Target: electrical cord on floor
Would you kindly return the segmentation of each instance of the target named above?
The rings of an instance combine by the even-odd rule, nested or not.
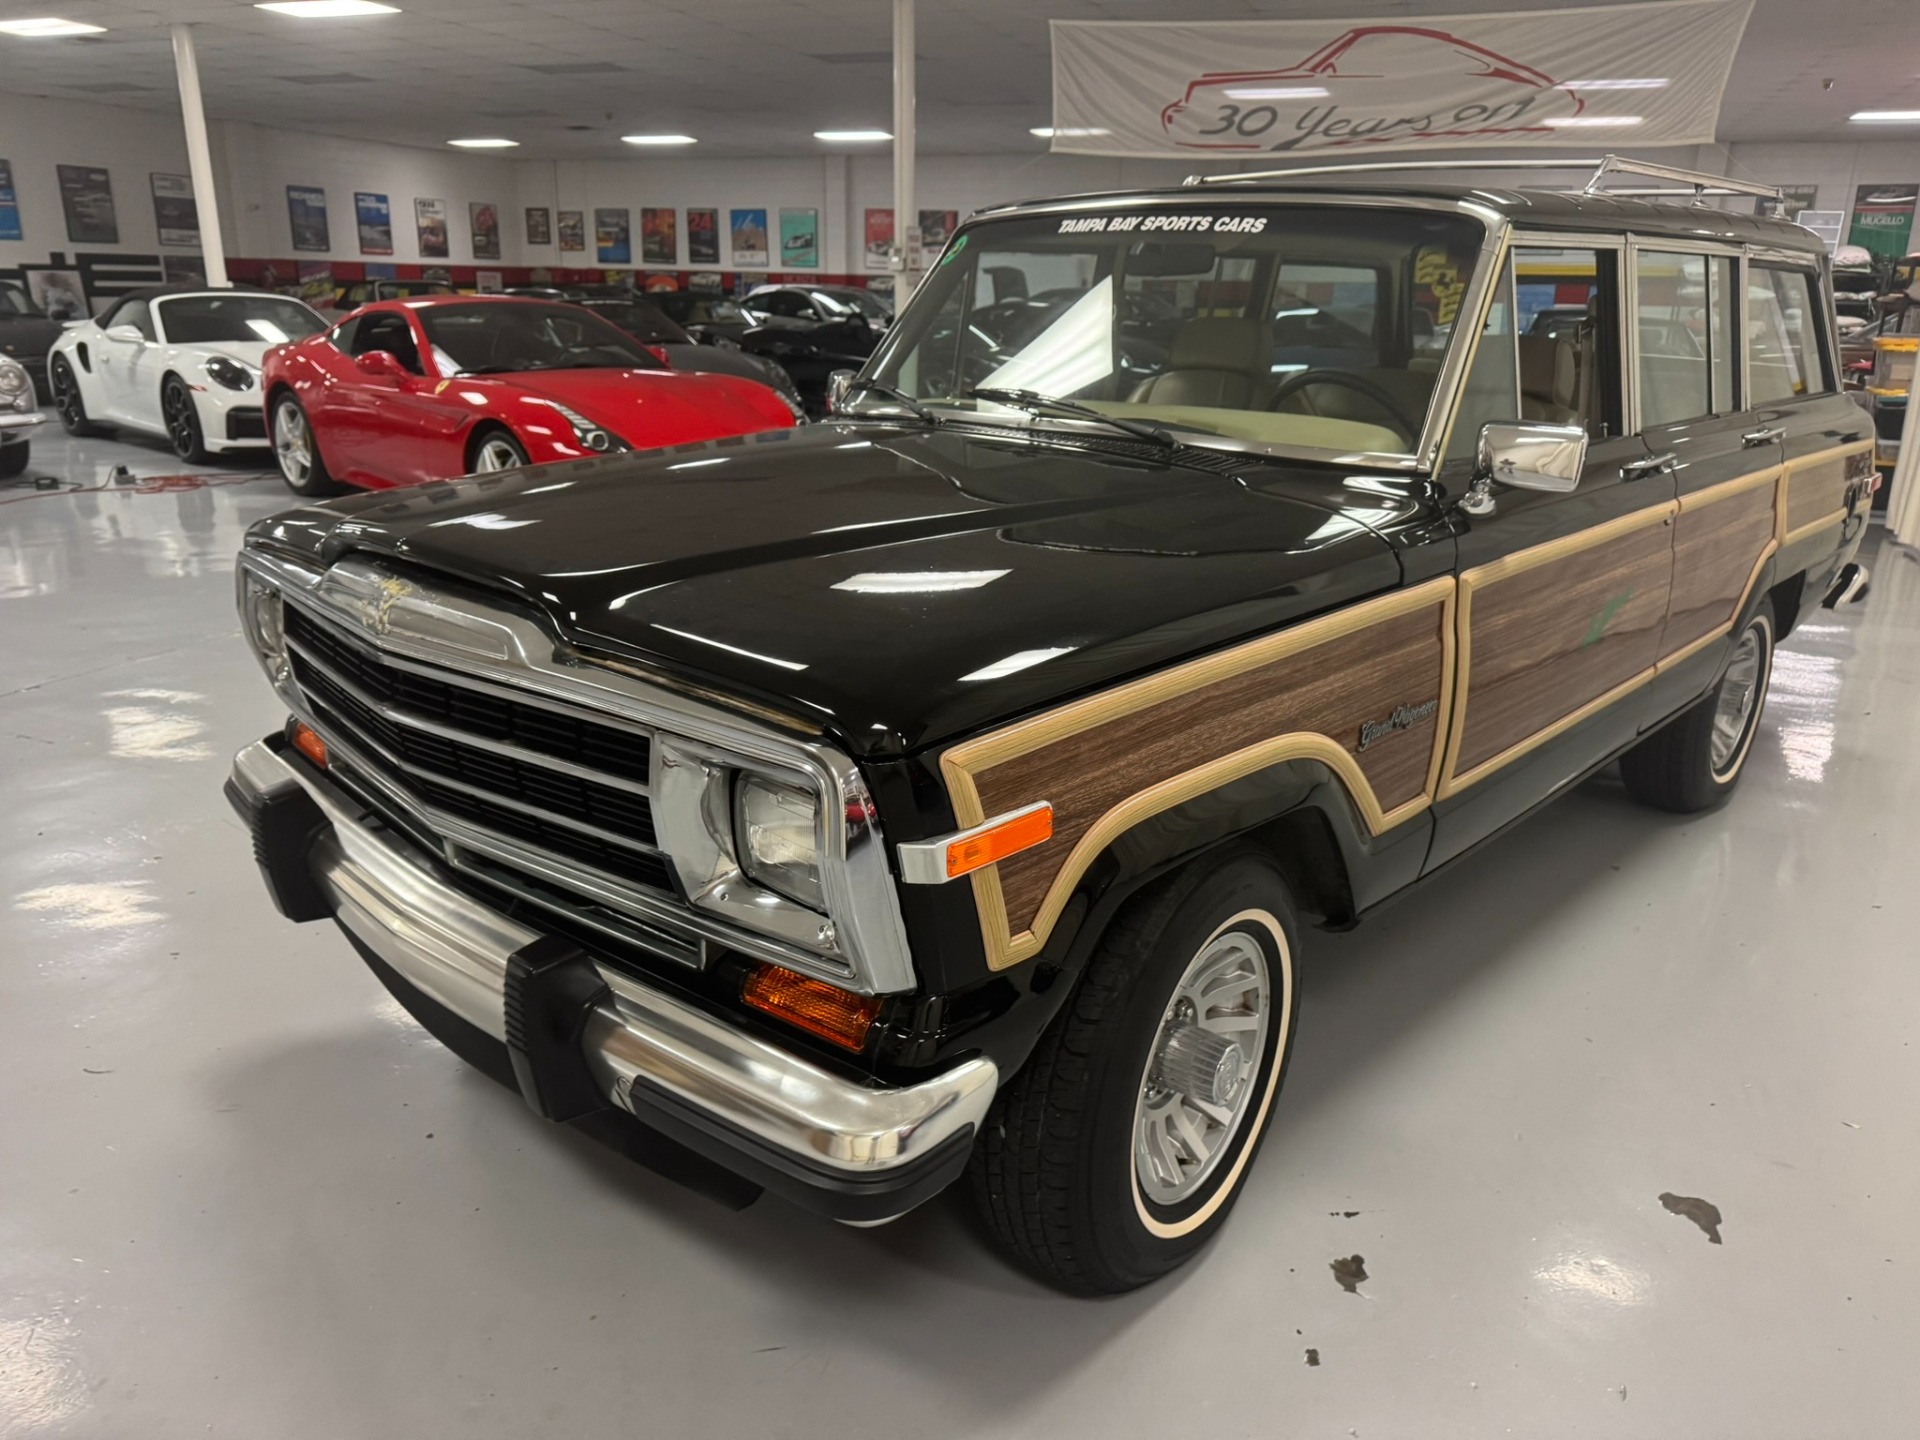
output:
[[[118,492],[138,494],[180,493],[203,488],[225,488],[276,478],[271,472],[237,475],[178,474],[136,477],[116,466],[115,479],[109,484],[89,486],[51,476],[23,477],[0,482],[0,489],[21,489],[29,493],[0,498],[0,506],[48,496]]]

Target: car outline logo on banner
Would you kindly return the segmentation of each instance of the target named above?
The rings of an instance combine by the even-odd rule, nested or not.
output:
[[[1160,110],[1161,125],[1171,142],[1181,149],[1251,153],[1284,152],[1311,144],[1311,148],[1391,144],[1396,141],[1540,134],[1581,115],[1585,100],[1538,69],[1436,28],[1400,25],[1357,26],[1289,67],[1255,71],[1206,73],[1190,82],[1183,96]],[[1405,97],[1408,79],[1432,74],[1434,60],[1442,51],[1478,67],[1469,77],[1477,81],[1506,82],[1516,88],[1511,100],[1459,104],[1450,110],[1391,113],[1377,104],[1371,109],[1349,110],[1366,88]],[[1419,59],[1389,52],[1387,66],[1342,72],[1363,40],[1417,39]],[[1191,140],[1174,133],[1177,123],[1203,105],[1206,91],[1218,91],[1223,100],[1206,119],[1220,122],[1214,129],[1194,131]],[[1369,60],[1382,53],[1379,45],[1366,46]],[[1276,93],[1260,95],[1263,85]]]

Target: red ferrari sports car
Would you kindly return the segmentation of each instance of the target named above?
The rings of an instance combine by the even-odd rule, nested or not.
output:
[[[729,376],[674,372],[637,341],[581,307],[526,299],[455,295],[380,302],[362,307],[330,329],[267,353],[263,368],[263,393],[272,444],[284,479],[297,494],[338,494],[343,487],[382,488],[633,448],[657,447],[792,426],[795,419],[780,397],[763,385]]]

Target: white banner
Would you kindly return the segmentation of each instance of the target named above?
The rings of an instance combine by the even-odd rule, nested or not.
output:
[[[1052,22],[1055,151],[1111,155],[1348,156],[1436,147],[1512,149],[1575,145],[1589,151],[1712,142],[1726,80],[1753,0],[1666,0],[1598,8],[1370,21]]]

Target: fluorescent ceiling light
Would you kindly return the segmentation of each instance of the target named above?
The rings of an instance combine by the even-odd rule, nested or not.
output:
[[[1848,117],[1851,122],[1866,123],[1920,123],[1920,110],[1891,110],[1887,111],[1866,111],[1854,113]]]
[[[1601,78],[1593,79],[1572,80],[1560,83],[1556,88],[1572,91],[1577,90],[1640,90],[1664,88],[1672,82],[1667,78]]]
[[[620,137],[624,143],[639,146],[673,146],[697,144],[697,138],[682,134],[633,134]]]
[[[833,585],[833,590],[875,594],[935,593],[979,588],[1010,573],[1008,569],[964,571],[880,572],[861,572]]]
[[[97,25],[51,17],[39,17],[0,22],[0,32],[24,38],[47,38],[87,34],[104,33],[105,28]]]
[[[1229,98],[1252,100],[1313,98],[1326,98],[1330,94],[1326,88],[1317,86],[1266,86],[1228,89],[1224,92]]]
[[[447,142],[450,146],[473,149],[516,148],[520,143],[510,139],[494,137],[452,139]]]
[[[341,18],[400,13],[398,7],[369,0],[270,0],[270,3],[257,3],[254,7],[296,18],[320,19],[327,18]]]
[[[1017,652],[959,678],[964,682],[984,681],[1001,678],[1069,653],[1076,647],[1060,647],[1056,648],[1034,649]]]
[[[1639,116],[1572,116],[1544,118],[1540,123],[1554,128],[1591,127],[1618,127],[1640,125],[1644,120]]]
[[[1079,137],[1103,136],[1111,133],[1109,129],[1097,127],[1053,127],[1043,126],[1030,128],[1030,134],[1038,138]]]
[[[877,129],[852,129],[848,130],[824,130],[814,132],[814,138],[831,143],[851,142],[890,141],[893,137],[890,132]]]

